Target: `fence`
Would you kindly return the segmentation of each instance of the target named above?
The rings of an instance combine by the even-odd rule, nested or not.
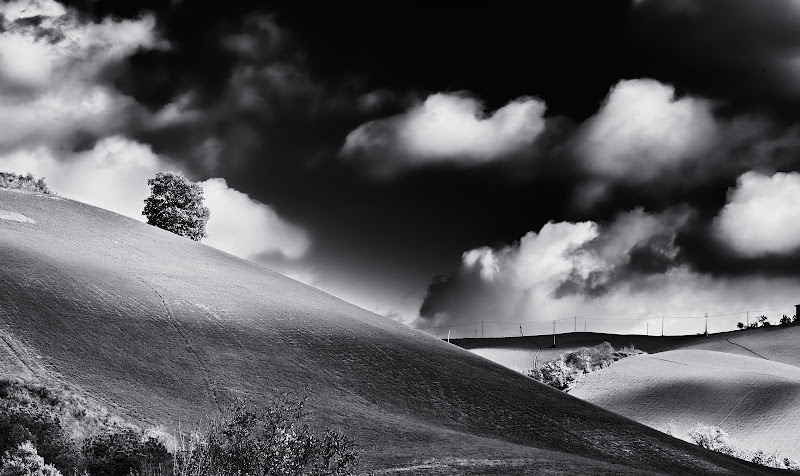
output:
[[[723,313],[682,316],[657,315],[650,317],[633,317],[625,318],[572,316],[554,320],[520,321],[513,322],[485,320],[460,324],[418,328],[440,338],[480,338],[549,335],[576,332],[661,336],[715,333],[736,330],[738,322],[746,326],[758,323],[757,317],[766,316],[769,324],[777,326],[783,316],[794,317],[800,305],[792,305],[762,310],[747,310]]]

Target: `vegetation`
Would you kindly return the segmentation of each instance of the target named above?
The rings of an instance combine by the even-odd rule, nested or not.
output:
[[[161,172],[147,182],[151,189],[151,194],[145,201],[145,206],[142,214],[146,216],[148,224],[153,225],[179,235],[188,237],[193,240],[198,241],[207,236],[205,228],[210,215],[209,209],[204,206],[203,188],[198,184],[191,182],[180,173]]]
[[[6,452],[0,461],[0,476],[61,476],[61,473],[54,466],[45,463],[44,458],[38,455],[36,448],[30,441],[26,441],[15,448],[14,450]]]
[[[164,442],[132,425],[113,424],[101,425],[87,415],[98,412],[86,404],[75,405],[76,400],[65,400],[66,392],[41,386],[3,380],[0,384],[0,456],[0,476],[55,476],[81,474],[88,476],[243,476],[248,475],[311,476],[347,476],[352,474],[358,455],[351,440],[341,433],[329,430],[318,436],[314,434],[306,420],[305,401],[296,402],[286,399],[281,403],[262,410],[252,408],[239,401],[222,417],[211,422],[207,429],[195,431],[191,436],[181,435],[181,444],[170,454]],[[90,427],[70,433],[62,423],[61,415],[71,414]],[[75,435],[89,435],[82,438]]]
[[[700,446],[707,449],[750,461],[757,464],[774,468],[794,470],[800,470],[800,463],[787,457],[782,457],[775,453],[766,453],[762,450],[750,451],[743,450],[737,447],[732,441],[728,434],[718,426],[710,426],[701,424],[693,428],[688,432],[688,436],[691,441]]]
[[[35,179],[33,174],[29,173],[24,176],[9,172],[0,172],[0,188],[14,189],[41,193],[46,194],[52,194],[52,192],[45,183],[43,178]]]
[[[737,323],[737,327],[740,329],[748,329],[760,327],[770,327],[772,324],[768,320],[767,316],[761,315],[757,316],[755,321],[747,324],[740,322]],[[797,323],[797,316],[788,317],[787,315],[783,315],[780,319],[778,325],[786,325],[790,324]]]
[[[623,358],[643,353],[632,345],[626,346],[619,350],[615,350],[609,342],[603,342],[602,344],[592,347],[584,347],[563,354],[556,359],[545,363],[539,368],[535,368],[527,371],[525,375],[555,388],[567,391],[584,375],[609,366],[614,362]]]
[[[305,420],[304,401],[296,402],[286,400],[281,404],[272,406],[265,410],[254,410],[239,402],[233,405],[228,414],[219,420],[213,422],[205,433],[195,433],[188,441],[184,439],[180,449],[176,452],[175,465],[177,475],[186,476],[292,475],[343,476],[351,474],[358,456],[351,441],[345,435],[328,430],[321,436],[314,436]]]

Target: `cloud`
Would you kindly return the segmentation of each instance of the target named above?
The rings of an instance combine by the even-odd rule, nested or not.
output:
[[[648,79],[622,80],[612,88],[598,112],[583,124],[575,139],[577,153],[582,157],[585,166],[592,174],[612,180],[626,182],[645,182],[662,178],[664,173],[675,173],[702,159],[715,143],[719,131],[708,101],[692,97],[677,97],[673,87]]]
[[[310,239],[304,230],[285,221],[271,208],[228,186],[223,178],[213,178],[200,183],[203,187],[207,206],[213,211],[207,227],[208,237],[204,242],[209,245],[238,256],[247,258],[262,253],[278,252],[291,259],[302,257],[310,246]]]
[[[160,171],[184,172],[180,167],[153,152],[150,147],[120,136],[111,136],[100,141],[91,149],[75,153],[65,157],[55,157],[46,147],[18,151],[0,156],[0,169],[20,173],[30,172],[39,177],[46,177],[46,181],[52,189],[63,196],[113,211],[141,221],[147,221],[142,214],[144,199],[151,193],[146,181]],[[246,259],[261,253],[278,253],[291,260],[301,257],[310,246],[310,239],[304,230],[285,221],[271,208],[228,186],[223,178],[212,178],[201,183],[205,190],[206,204],[212,213],[206,228],[210,236],[203,243]]]
[[[476,165],[503,159],[529,149],[545,129],[545,104],[541,100],[530,97],[521,97],[488,114],[482,102],[464,93],[436,93],[402,114],[369,122],[360,126],[348,134],[341,152],[344,156],[361,158],[378,170],[393,171],[401,168],[436,163],[448,163],[466,165]]]
[[[135,20],[116,20],[108,18],[99,23],[82,20],[77,13],[53,1],[41,1],[35,2],[17,1],[8,3],[0,7],[3,31],[0,35],[0,75],[6,84],[28,89],[42,89],[64,81],[92,78],[111,62],[119,60],[140,48],[152,48],[160,43],[155,33],[155,19],[149,14]]]
[[[757,257],[772,254],[790,254],[800,250],[800,207],[800,173],[779,173],[769,176],[754,172],[748,172],[739,177],[736,187],[729,191],[727,202],[715,219],[713,225],[717,237],[735,251],[746,257]]]
[[[29,148],[44,145],[54,150],[63,150],[70,152],[88,141],[121,133],[144,121],[148,114],[136,101],[103,84],[101,77],[104,69],[141,48],[153,48],[165,46],[156,34],[154,17],[146,15],[136,20],[120,20],[106,19],[98,23],[82,19],[77,13],[52,0],[5,2],[0,7],[0,121],[0,153],[12,151],[21,147]]]
[[[594,331],[625,332],[644,323],[627,320],[662,316],[698,316],[735,311],[792,305],[798,283],[796,278],[737,277],[721,278],[697,272],[682,260],[676,236],[689,222],[692,212],[687,209],[673,209],[656,215],[636,209],[619,215],[612,221],[603,225],[591,221],[547,223],[537,232],[529,232],[516,243],[502,248],[478,248],[464,253],[461,268],[455,274],[436,277],[429,288],[414,326],[455,326],[478,321],[546,323],[575,316],[587,320]],[[696,332],[703,329],[701,320],[677,320],[669,324],[667,333]],[[742,316],[730,316],[718,321],[717,330],[730,330]],[[546,333],[548,328],[539,326],[537,332]]]

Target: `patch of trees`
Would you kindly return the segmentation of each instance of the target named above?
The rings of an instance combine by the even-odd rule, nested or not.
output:
[[[198,241],[207,236],[205,228],[210,215],[209,209],[204,206],[204,198],[202,186],[189,180],[180,173],[161,172],[147,182],[151,190],[150,196],[144,200],[145,206],[142,214],[147,217],[147,223],[179,235]]]
[[[774,468],[794,470],[800,470],[800,463],[792,459],[786,457],[782,457],[776,453],[767,453],[761,450],[752,451],[744,450],[736,446],[728,434],[718,426],[712,426],[700,424],[689,430],[688,437],[690,441],[704,448],[758,464]]]
[[[44,181],[44,178],[35,179],[32,173],[28,173],[25,175],[21,175],[9,172],[0,172],[0,188],[14,189],[19,190],[34,192],[45,194],[52,194],[52,191],[48,187]]]
[[[586,347],[562,354],[556,359],[544,363],[541,367],[528,370],[525,374],[534,379],[560,390],[569,391],[579,380],[583,376],[592,372],[609,366],[614,362],[623,358],[644,353],[631,344],[616,351],[608,341],[593,347]]]
[[[772,324],[768,321],[768,317],[764,315],[761,315],[756,317],[755,321],[746,324],[742,322],[737,322],[737,327],[740,329],[748,329],[760,327],[770,327]],[[788,317],[787,315],[783,315],[780,319],[778,325],[787,325],[797,323],[797,316]]]
[[[238,402],[203,428],[186,435],[178,435],[179,444],[169,450],[163,440],[134,426],[93,428],[85,432],[88,436],[77,438],[75,432],[67,429],[55,408],[63,409],[71,404],[55,393],[47,393],[48,403],[35,395],[44,387],[31,387],[16,382],[0,381],[0,476],[190,476],[246,476],[250,475],[311,476],[348,476],[353,474],[358,456],[353,441],[343,434],[335,431],[314,432],[308,422],[305,402],[288,399],[264,408],[257,408]],[[70,413],[84,414],[92,409],[74,407],[66,409]]]

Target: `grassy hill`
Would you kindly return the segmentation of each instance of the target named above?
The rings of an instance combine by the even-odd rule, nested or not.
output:
[[[531,380],[469,352],[366,311],[259,266],[142,223],[81,203],[37,194],[0,190],[0,350],[2,369],[28,378],[62,380],[137,422],[187,427],[238,396],[262,404],[284,392],[309,393],[312,417],[322,425],[340,428],[356,439],[363,451],[362,468],[378,474],[732,474],[773,474],[777,472],[700,449]]]
[[[756,357],[800,367],[800,354],[796,350],[796,343],[800,341],[800,325],[791,325],[763,327],[712,334],[707,337],[700,335],[674,336],[651,336],[577,332],[556,335],[557,347],[552,347],[552,335],[478,339],[467,338],[461,339],[452,339],[451,343],[513,370],[520,372],[532,368],[535,358],[539,364],[554,359],[564,353],[583,347],[590,347],[607,341],[617,348],[631,344],[639,349],[652,353],[681,349],[711,350],[738,355]]]
[[[742,448],[760,449],[796,459],[800,458],[800,412],[800,368],[759,358],[705,350],[692,349],[637,356],[620,361],[609,367],[587,375],[571,393],[575,396],[663,431],[683,435],[699,423],[718,426],[730,434]]]

